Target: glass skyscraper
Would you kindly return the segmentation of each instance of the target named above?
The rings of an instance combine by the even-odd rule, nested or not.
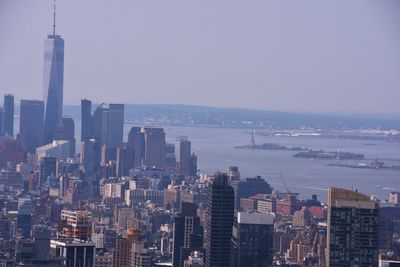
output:
[[[327,258],[326,267],[354,266],[378,266],[378,257],[379,253],[378,234],[379,207],[378,202],[371,200],[369,196],[361,194],[357,192],[339,188],[330,188],[328,196],[328,213],[327,236]]]
[[[35,100],[21,100],[20,109],[20,129],[19,136],[21,144],[22,144],[28,153],[34,154],[37,148],[43,144],[43,125],[44,109],[44,105],[43,101]]]
[[[226,174],[222,173],[216,173],[213,182],[209,186],[207,192],[207,205],[204,237],[205,257],[205,267],[230,267],[230,254],[231,246],[232,230],[234,219],[234,190],[228,183],[228,178]]]
[[[47,36],[47,38],[44,43],[44,58],[43,81],[43,99],[45,103],[44,137],[44,143],[49,143],[52,141],[58,125],[62,122],[63,96],[63,86],[64,64],[64,41],[60,35],[56,35],[55,30],[55,20],[54,18],[53,30],[53,34]],[[55,12],[54,17],[55,19]]]

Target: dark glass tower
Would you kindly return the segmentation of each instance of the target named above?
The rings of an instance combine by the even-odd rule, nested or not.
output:
[[[62,123],[57,126],[57,129],[54,136],[54,140],[64,140],[69,141],[70,147],[69,152],[70,150],[70,156],[73,156],[75,153],[76,144],[75,133],[75,124],[73,118],[62,118]]]
[[[144,135],[141,131],[141,127],[132,127],[129,132],[127,146],[133,149],[134,151],[134,167],[139,167],[143,164],[142,163],[144,157],[145,143],[144,139]]]
[[[257,194],[270,194],[272,193],[272,189],[268,183],[263,179],[259,176],[257,176],[253,178],[246,178],[245,180],[237,181],[232,181],[231,184],[234,189],[235,193],[235,209],[239,208],[240,200],[242,198],[247,198],[251,196],[253,196]]]
[[[19,138],[21,143],[25,148],[28,153],[34,154],[37,147],[41,146],[43,143],[43,130],[44,108],[44,102],[37,100],[21,100],[20,109],[20,123]]]
[[[90,100],[86,99],[82,99],[81,102],[81,141],[89,140],[92,136],[92,118],[91,109],[92,103]]]
[[[124,115],[124,104],[105,104],[103,103],[97,107],[94,113],[93,124],[93,137],[100,143],[100,147],[104,145],[115,148],[122,147],[123,143],[123,137]]]
[[[60,35],[56,35],[55,27],[55,7],[54,9],[54,14],[53,33],[47,36],[44,45],[44,57],[43,80],[43,99],[45,103],[44,135],[44,143],[46,144],[52,142],[57,128],[57,125],[62,123],[63,95],[63,86],[64,64],[64,41]]]
[[[146,166],[160,168],[164,168],[165,164],[166,147],[164,130],[161,128],[142,128],[141,132],[144,134],[145,147],[143,164]]]
[[[327,267],[346,266],[378,266],[379,247],[378,238],[378,203],[372,200],[367,196],[350,190],[335,188],[330,188],[328,199],[328,215],[327,238]]]
[[[273,257],[273,246],[274,224],[274,218],[272,214],[262,213],[250,213],[238,212],[233,231],[232,246],[232,255],[231,267],[272,267]]]
[[[201,250],[202,246],[202,229],[200,225],[200,219],[197,215],[197,205],[192,203],[183,202],[182,205],[181,212],[176,215],[174,219],[173,242],[173,267],[184,267],[184,262],[193,251]]]
[[[4,102],[3,121],[3,133],[7,135],[13,136],[14,118],[14,96],[10,94],[6,94],[5,96],[4,94]]]
[[[208,200],[208,207],[206,212],[205,233],[205,267],[230,267],[230,255],[232,231],[234,216],[234,193],[233,189],[230,185],[229,187],[227,174],[223,173],[216,173],[213,183],[209,185],[207,194]]]
[[[57,159],[54,157],[43,157],[39,163],[39,187],[41,187],[47,181],[49,176],[54,176],[56,175],[56,171]]]
[[[134,153],[133,149],[126,147],[124,148],[117,148],[116,151],[116,156],[117,172],[117,176],[120,177],[125,176],[129,176],[129,172],[134,166]]]

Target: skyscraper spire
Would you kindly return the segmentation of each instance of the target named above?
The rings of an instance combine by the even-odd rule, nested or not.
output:
[[[53,11],[53,35],[55,38],[56,32],[56,0],[54,0]]]
[[[56,1],[54,0],[53,19],[53,32],[48,35],[45,41],[44,54],[44,68],[43,79],[44,77],[43,99],[45,103],[45,115],[43,135],[44,135],[43,143],[47,144],[52,142],[58,125],[62,123],[63,96],[64,58],[64,41],[60,35],[56,35]]]

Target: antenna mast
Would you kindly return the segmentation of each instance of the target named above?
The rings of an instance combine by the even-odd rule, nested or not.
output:
[[[55,38],[56,34],[56,0],[54,0],[53,11],[53,35]]]

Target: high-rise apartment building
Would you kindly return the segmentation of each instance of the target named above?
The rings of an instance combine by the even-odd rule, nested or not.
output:
[[[10,94],[6,94],[5,96],[4,94],[4,100],[3,121],[2,119],[3,125],[3,133],[10,136],[13,136],[14,120],[14,95]]]
[[[262,213],[252,213],[238,212],[233,229],[231,267],[272,267],[273,259],[273,247],[274,225],[274,217],[272,214]]]
[[[88,140],[92,138],[92,103],[90,100],[86,99],[82,99],[81,102],[81,141],[83,141]]]
[[[197,205],[193,203],[182,202],[181,212],[176,215],[174,219],[173,236],[173,267],[184,267],[184,262],[189,256],[193,252],[202,249],[202,229],[200,225],[200,219],[197,215]]]
[[[70,238],[82,240],[91,240],[91,223],[92,225],[91,217],[91,213],[87,211],[75,210],[62,210],[60,220],[59,231],[58,236],[64,238]]]
[[[224,173],[217,173],[214,178],[213,182],[209,185],[207,194],[208,202],[206,213],[204,245],[205,249],[205,267],[230,267],[230,255],[232,231],[234,216],[234,192],[232,187],[228,183],[228,176]]]
[[[142,127],[141,131],[144,135],[145,146],[144,163],[145,166],[160,168],[164,168],[165,158],[165,134],[163,128],[148,128]]]
[[[43,145],[43,131],[44,109],[44,102],[37,100],[21,100],[20,107],[20,114],[19,139],[26,151],[32,154],[36,153],[36,148]]]
[[[378,203],[367,196],[350,190],[337,188],[329,188],[328,203],[327,249],[326,267],[349,266],[378,266],[379,245],[378,240]]]
[[[44,143],[46,144],[52,142],[58,124],[62,123],[63,99],[63,89],[64,67],[64,40],[61,36],[56,34],[55,17],[55,9],[54,14],[53,33],[47,36],[44,45],[44,56],[43,79],[43,99],[45,103],[44,133]]]

